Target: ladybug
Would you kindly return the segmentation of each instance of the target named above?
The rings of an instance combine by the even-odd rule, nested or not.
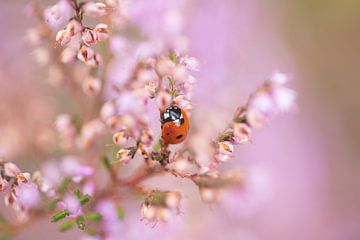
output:
[[[161,113],[161,120],[162,138],[166,144],[177,144],[183,142],[185,139],[189,130],[189,121],[185,111],[178,107],[174,105],[169,107],[168,107],[165,111]]]

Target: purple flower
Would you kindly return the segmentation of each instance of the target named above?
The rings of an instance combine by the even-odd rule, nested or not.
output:
[[[31,208],[37,206],[40,202],[40,193],[38,187],[38,186],[33,183],[24,183],[15,188],[15,193],[17,198],[17,202],[22,206],[26,208]]]

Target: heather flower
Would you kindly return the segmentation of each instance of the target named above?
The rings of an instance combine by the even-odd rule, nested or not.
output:
[[[96,34],[96,39],[97,41],[101,41],[105,40],[109,38],[109,32],[108,25],[103,23],[102,23],[95,25],[94,31]]]
[[[106,122],[109,118],[114,116],[116,113],[116,107],[113,101],[108,101],[104,103],[100,111],[100,115],[102,119],[102,120]]]
[[[164,91],[160,91],[157,95],[156,98],[156,102],[158,107],[160,111],[165,111],[167,107],[169,107],[171,103],[171,99],[172,101],[170,94]]]
[[[67,64],[73,62],[76,58],[78,53],[77,49],[76,49],[72,47],[68,47],[66,48],[62,51],[62,52],[60,56],[60,59],[62,63]]]
[[[6,176],[13,177],[17,177],[20,173],[21,175],[21,173],[20,169],[13,163],[9,162],[4,164],[4,172]]]
[[[56,41],[62,46],[64,46],[68,44],[71,40],[71,36],[68,30],[66,29],[62,30],[61,30],[57,33],[56,37]]]
[[[44,18],[48,25],[55,28],[59,26],[69,19],[71,14],[72,8],[66,0],[60,0],[58,3],[44,10]]]
[[[150,146],[153,142],[154,139],[153,134],[150,130],[143,130],[141,136],[142,137],[140,139],[142,143],[148,146]]]
[[[93,30],[89,29],[85,29],[82,33],[82,39],[83,43],[87,46],[90,46],[92,44],[96,44],[98,40],[97,37],[97,33]]]
[[[82,86],[84,93],[89,96],[93,96],[99,93],[101,89],[101,83],[100,79],[89,76],[83,81]]]
[[[134,154],[133,153],[130,149],[121,149],[117,152],[117,156],[118,160],[119,161],[124,164],[128,164],[132,159]]]
[[[102,136],[105,130],[105,126],[103,122],[99,119],[94,119],[84,124],[82,127],[79,138],[77,140],[78,146],[81,148],[87,148],[91,146],[98,137]]]
[[[188,70],[193,71],[199,71],[199,64],[200,66],[199,62],[196,58],[192,57],[184,56],[186,57],[184,57],[180,59],[180,63],[184,65]]]
[[[62,159],[60,166],[61,171],[67,176],[72,177],[73,181],[78,182],[82,180],[84,178],[90,176],[94,173],[94,168],[91,167],[87,165],[81,164],[78,159],[74,156],[67,156]]]
[[[122,147],[126,145],[128,137],[127,136],[125,131],[121,131],[116,133],[113,135],[113,143],[117,146]]]
[[[17,202],[22,206],[26,208],[30,208],[38,206],[40,202],[40,193],[38,189],[38,186],[33,183],[24,183],[19,185],[19,186],[15,188],[15,193],[17,198]]]
[[[78,59],[83,62],[87,65],[91,67],[96,67],[100,62],[100,58],[91,48],[84,46],[82,46],[79,51],[77,55]]]
[[[106,10],[107,8],[105,4],[100,2],[87,2],[82,8],[85,15],[92,17],[100,17],[106,14],[107,12]]]
[[[234,148],[233,144],[227,141],[222,141],[224,142],[219,142],[218,145],[218,150],[220,154],[227,155],[231,155],[233,153],[234,149]]]
[[[67,194],[62,201],[58,202],[57,207],[61,210],[66,210],[73,216],[77,216],[81,214],[82,214],[82,208],[80,203],[78,199],[73,195]]]
[[[0,176],[0,192],[3,192],[7,190],[9,186],[9,185],[8,181]]]
[[[234,123],[233,126],[234,136],[233,140],[234,138],[235,143],[240,144],[244,144],[249,142],[250,140],[251,142],[251,131],[250,127],[246,124],[242,123]]]

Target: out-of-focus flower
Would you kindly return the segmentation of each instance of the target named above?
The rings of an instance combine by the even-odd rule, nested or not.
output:
[[[79,138],[77,140],[80,148],[87,148],[91,146],[97,138],[103,135],[105,128],[105,126],[103,122],[99,119],[95,119],[90,121],[83,125]]]
[[[167,107],[169,107],[171,103],[171,99],[172,101],[170,94],[164,91],[160,91],[157,95],[156,98],[156,102],[158,107],[160,111],[165,111]]]
[[[57,130],[60,136],[62,146],[65,148],[69,148],[73,146],[75,140],[76,134],[76,130],[74,126],[73,125],[71,116],[67,114],[61,114],[56,118],[55,123],[56,130]]]
[[[113,136],[113,143],[117,146],[122,147],[126,145],[128,137],[127,136],[125,131],[120,131],[116,133]]]
[[[175,212],[177,215],[179,212],[181,196],[178,192],[174,192],[170,191],[169,192],[157,191],[153,191],[145,200],[141,207],[141,213],[144,219],[145,219],[151,223],[155,223],[159,221],[167,222]]]
[[[166,58],[162,58],[157,61],[156,68],[159,74],[163,76],[171,75],[173,70],[175,66],[175,65],[170,59]]]
[[[61,62],[67,64],[73,62],[75,60],[78,53],[77,49],[76,49],[72,47],[68,47],[64,49],[61,54],[60,57]]]
[[[188,57],[186,56],[180,59],[180,63],[184,65],[188,70],[193,71],[199,71],[199,66],[200,66],[199,62],[196,58],[192,57]]]
[[[101,24],[97,24],[94,29],[95,33],[96,33],[97,41],[101,41],[105,40],[109,38],[109,32],[108,25],[103,23],[99,23]]]
[[[98,2],[87,2],[82,8],[85,15],[92,17],[99,17],[104,16],[107,12],[107,7],[104,3]]]
[[[26,208],[30,208],[38,206],[40,202],[40,193],[38,187],[38,186],[33,183],[23,183],[21,184],[15,188],[15,193],[17,197],[17,202],[22,206]]]
[[[3,192],[7,190],[9,185],[8,181],[0,176],[0,192]]]
[[[76,216],[82,214],[82,210],[81,205],[78,199],[73,195],[67,194],[62,201],[61,201],[57,203],[57,207],[62,210],[67,210],[71,215]]]
[[[101,115],[102,120],[106,122],[109,118],[114,116],[116,113],[116,109],[115,105],[113,101],[108,101],[103,104],[103,105],[100,112],[100,117]]]
[[[72,177],[73,181],[78,182],[80,182],[82,179],[91,175],[94,173],[94,168],[91,167],[80,163],[77,157],[73,156],[67,156],[62,159],[61,165],[60,163],[60,168],[63,174],[67,176]]]
[[[140,141],[141,139],[141,142],[147,146],[150,146],[153,142],[154,139],[153,134],[150,130],[143,130],[141,136]]]
[[[100,79],[92,77],[93,76],[89,76],[83,81],[82,86],[82,88],[85,94],[89,96],[93,96],[97,94],[98,94],[101,89],[101,83]]]
[[[44,10],[44,18],[48,25],[55,28],[60,26],[61,25],[70,18],[72,10],[72,8],[68,1],[64,0],[61,0],[56,4]]]
[[[204,187],[199,189],[200,193],[201,200],[205,203],[214,203],[218,201],[218,193],[216,189],[213,189]]]
[[[246,124],[242,123],[234,123],[233,126],[234,136],[233,140],[234,138],[235,143],[240,144],[244,144],[249,142],[250,140],[251,142],[251,131],[250,127]]]
[[[21,175],[21,173],[20,169],[13,163],[9,162],[4,164],[4,172],[6,176],[13,177],[17,177],[20,173]]]
[[[191,109],[192,105],[191,107],[191,101],[188,100],[185,95],[178,95],[174,100],[176,105],[182,109],[187,110]]]
[[[150,98],[154,98],[155,97],[156,89],[155,82],[153,80],[149,80],[146,86],[145,86],[148,93],[148,95]]]
[[[95,67],[99,65],[100,61],[100,57],[90,48],[86,46],[82,46],[77,55],[78,59],[83,62],[87,65],[91,67]]]

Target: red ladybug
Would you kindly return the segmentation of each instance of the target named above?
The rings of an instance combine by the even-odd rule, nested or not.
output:
[[[161,122],[162,134],[162,138],[166,144],[176,144],[180,143],[185,140],[186,137],[189,130],[189,121],[185,111],[178,107],[174,105],[168,108],[163,112],[161,114]]]

